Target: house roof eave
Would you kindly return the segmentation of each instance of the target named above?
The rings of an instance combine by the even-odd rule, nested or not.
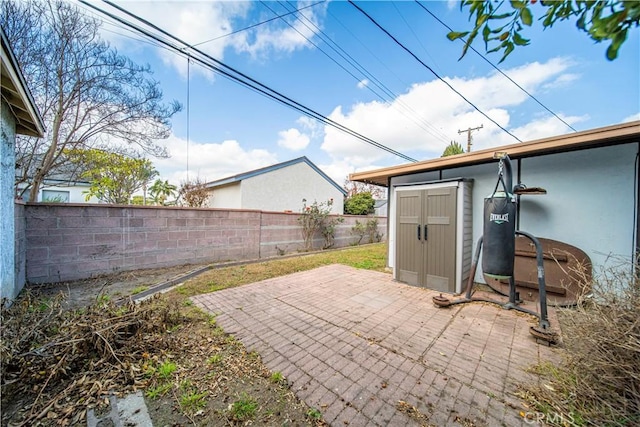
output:
[[[0,83],[2,98],[10,107],[13,115],[16,119],[16,133],[38,137],[43,137],[45,128],[43,121],[21,71],[16,58],[11,48],[7,37],[4,30],[0,29],[1,47],[2,54],[1,58],[2,66],[1,78]]]
[[[513,159],[530,157],[561,152],[565,152],[602,146],[621,144],[640,140],[640,121],[634,121],[625,123],[568,134],[508,145],[490,148],[473,152],[427,160],[350,174],[349,180],[374,184],[387,187],[390,178],[410,174],[494,162],[494,152],[506,152]]]

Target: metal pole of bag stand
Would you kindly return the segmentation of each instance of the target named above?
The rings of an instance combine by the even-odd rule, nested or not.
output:
[[[536,237],[526,232],[520,231],[516,231],[516,234],[524,236],[531,240],[534,244],[536,248],[537,270],[539,293],[540,308],[539,319],[539,325],[542,330],[547,331],[550,326],[548,319],[547,307],[546,286],[545,274],[543,260],[543,254],[542,245]]]

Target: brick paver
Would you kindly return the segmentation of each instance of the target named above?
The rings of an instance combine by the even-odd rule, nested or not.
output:
[[[485,303],[463,304],[440,310],[431,302],[435,292],[394,282],[389,274],[357,269],[341,265],[332,265],[192,298],[196,305],[216,315],[219,326],[238,338],[249,350],[260,353],[266,366],[285,375],[294,392],[309,405],[320,410],[328,423],[335,426],[418,425],[425,422],[407,414],[399,400],[418,409],[431,425],[477,425],[526,425],[518,414],[523,408],[514,394],[516,387],[524,381],[537,381],[525,369],[535,362],[558,359],[558,350],[537,344],[527,329],[536,322],[533,317]]]

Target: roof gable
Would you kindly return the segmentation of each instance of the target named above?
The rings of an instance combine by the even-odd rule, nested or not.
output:
[[[343,194],[346,196],[346,191],[327,175],[305,156],[301,157],[284,162],[246,172],[232,176],[207,183],[206,187],[210,189],[240,182],[243,180],[254,177],[288,167],[300,163],[305,163]]]
[[[7,103],[13,115],[16,119],[16,132],[19,134],[38,137],[42,137],[44,133],[44,125],[42,119],[24,79],[23,75],[3,29],[0,28],[1,46],[1,89],[2,97]]]

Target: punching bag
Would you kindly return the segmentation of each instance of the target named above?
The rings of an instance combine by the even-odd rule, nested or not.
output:
[[[483,246],[482,269],[487,276],[498,279],[507,279],[513,276],[515,256],[515,237],[516,203],[515,196],[509,192],[501,175],[500,175],[493,193],[484,200]],[[498,185],[502,183],[503,191],[498,191]]]

